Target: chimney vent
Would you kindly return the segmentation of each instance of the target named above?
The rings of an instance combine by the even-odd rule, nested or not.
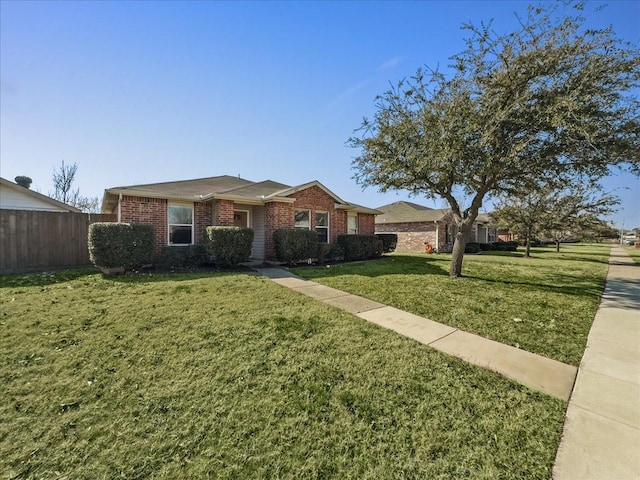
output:
[[[29,189],[32,183],[32,179],[30,177],[24,176],[19,176],[15,177],[15,182],[19,185],[27,189]]]

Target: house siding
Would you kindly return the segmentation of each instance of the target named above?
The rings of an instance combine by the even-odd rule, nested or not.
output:
[[[29,191],[23,187],[18,187],[15,189],[0,186],[0,209],[19,210],[44,211],[57,212],[69,212],[70,210],[53,204],[29,195]],[[17,189],[23,189],[23,192]]]
[[[253,206],[251,218],[251,227],[254,231],[254,238],[252,248],[252,257],[258,259],[265,259],[265,206]]]

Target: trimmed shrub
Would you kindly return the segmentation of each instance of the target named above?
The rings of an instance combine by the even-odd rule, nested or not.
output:
[[[469,253],[473,254],[478,253],[481,251],[479,244],[474,242],[470,242],[465,246],[465,250],[464,253]]]
[[[382,242],[383,253],[389,253],[395,251],[397,244],[397,238],[398,240],[397,234],[387,233],[380,234],[375,234]]]
[[[159,256],[156,262],[161,268],[179,268],[198,267],[209,263],[209,255],[204,244],[193,244],[195,245],[175,246],[167,246],[162,248]]]
[[[317,259],[317,262],[321,264],[328,260],[329,260],[330,245],[326,243],[320,242],[318,242],[317,245],[316,254],[315,258]]]
[[[489,243],[476,243],[481,251],[489,251],[493,250],[493,246]]]
[[[206,229],[205,247],[211,261],[215,264],[224,267],[232,267],[237,265],[242,262],[249,260],[254,236],[254,231],[249,228],[225,226],[208,226]]]
[[[327,255],[327,260],[330,261],[340,261],[344,259],[344,250],[342,246],[336,243],[330,244],[330,246],[329,251]]]
[[[318,236],[316,232],[309,230],[283,229],[278,229],[273,234],[276,260],[290,264],[312,258],[316,258],[318,251]]]
[[[344,249],[344,261],[356,261],[382,257],[383,250],[382,241],[375,235],[356,234],[358,235],[339,235],[336,242]]]
[[[123,267],[127,270],[138,268],[152,262],[154,243],[154,234],[152,225],[98,222],[89,225],[88,241],[90,260],[95,266],[105,268]]]
[[[504,242],[502,241],[492,242],[493,249],[499,251],[517,251],[518,243],[515,241]]]

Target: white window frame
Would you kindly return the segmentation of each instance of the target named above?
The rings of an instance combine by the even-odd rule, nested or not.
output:
[[[348,214],[347,217],[347,234],[353,235],[354,234],[358,234],[358,217],[357,213],[355,214]],[[350,230],[349,226],[349,219],[353,219],[355,223],[355,228]],[[353,233],[351,230],[354,230]]]
[[[305,209],[295,209],[294,212],[294,227],[295,229],[304,230],[311,230],[311,210]],[[298,213],[302,213],[303,212],[307,212],[308,221],[308,225],[306,226],[300,226],[296,225],[297,221],[296,222],[295,217]]]
[[[181,246],[192,245],[194,242],[194,235],[195,223],[194,219],[195,211],[193,203],[169,203],[167,209],[167,235],[168,233],[167,241],[169,246]],[[172,207],[183,208],[189,208],[191,211],[191,224],[180,224],[170,223],[169,218],[169,211]],[[191,227],[191,236],[190,243],[171,243],[171,226],[182,227]]]
[[[315,219],[314,217],[315,223],[314,222],[315,227],[315,231],[318,232],[318,229],[322,229],[326,230],[326,242],[328,244],[330,243],[330,213],[327,211],[315,211]],[[317,222],[317,218],[318,214],[326,214],[327,221],[327,225],[325,226],[318,226]],[[325,242],[321,242],[321,243],[325,243]]]

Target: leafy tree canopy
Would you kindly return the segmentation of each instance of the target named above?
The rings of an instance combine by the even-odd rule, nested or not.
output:
[[[520,20],[520,29],[500,35],[488,24],[462,26],[469,34],[464,51],[454,56],[448,74],[428,68],[418,70],[413,77],[401,81],[376,99],[374,117],[365,120],[349,144],[361,151],[353,162],[356,180],[364,186],[375,186],[382,190],[405,189],[414,194],[444,198],[448,203],[458,227],[450,272],[452,276],[461,276],[464,247],[480,208],[487,197],[530,190],[546,178],[566,178],[581,174],[594,181],[608,174],[611,167],[625,168],[636,174],[640,174],[640,103],[633,93],[640,80],[640,52],[637,46],[617,39],[610,28],[597,30],[584,28],[583,3],[564,3],[529,7],[526,18]]]
[[[587,182],[565,183],[556,181],[540,185],[536,188],[514,195],[505,196],[491,215],[494,222],[501,227],[507,228],[525,242],[525,256],[529,256],[532,239],[538,239],[554,242],[559,252],[560,242],[592,236],[603,232],[603,222],[600,217],[612,213],[619,202],[618,198],[612,195],[603,193],[599,185]]]

